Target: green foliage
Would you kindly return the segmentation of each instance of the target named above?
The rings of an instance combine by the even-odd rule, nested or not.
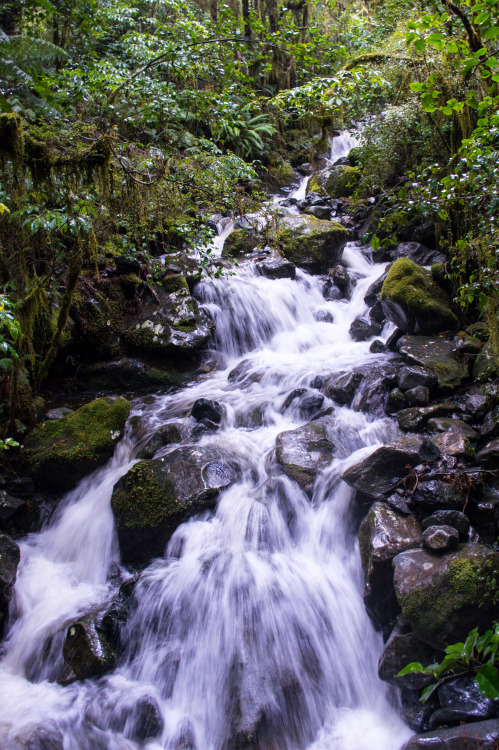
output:
[[[430,697],[444,682],[457,676],[468,675],[473,675],[477,687],[482,695],[488,699],[495,700],[499,699],[499,623],[493,629],[488,630],[480,637],[477,627],[470,631],[465,641],[450,645],[446,648],[444,659],[440,662],[424,667],[420,662],[412,662],[402,669],[396,676],[400,677],[405,675],[418,673],[432,676],[436,681],[423,690],[421,696],[421,701],[423,705]]]

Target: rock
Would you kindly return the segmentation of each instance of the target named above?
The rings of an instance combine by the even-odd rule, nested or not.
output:
[[[220,424],[223,414],[222,406],[217,402],[209,399],[201,398],[194,402],[191,412],[191,416],[198,421],[207,419],[217,424]]]
[[[332,279],[327,279],[324,284],[322,288],[322,294],[325,300],[330,301],[336,301],[345,298],[345,293],[336,285]]]
[[[467,438],[470,440],[476,440],[478,437],[478,432],[472,427],[461,420],[456,418],[444,417],[435,417],[428,420],[427,427],[431,432],[440,432],[445,433],[450,431]]]
[[[411,242],[404,242],[399,244],[392,253],[392,258],[406,258],[422,266],[430,266],[436,263],[444,263],[448,260],[445,255],[434,249],[428,248],[418,242],[413,241]]]
[[[361,372],[354,371],[343,373],[338,373],[327,378],[323,387],[325,395],[340,405],[345,405],[349,406],[364,376]]]
[[[397,687],[408,688],[412,690],[420,690],[432,682],[433,677],[419,673],[408,674],[400,677],[396,676],[404,667],[413,662],[420,662],[423,666],[427,666],[439,660],[439,653],[404,627],[397,623],[389,637],[379,661],[378,670],[379,678]]]
[[[240,470],[236,462],[226,457],[217,449],[211,446],[180,447],[162,458],[142,461],[136,464],[115,485],[111,501],[122,559],[125,564],[147,564],[155,557],[162,556],[167,542],[177,527],[190,516],[206,508],[212,507],[219,492],[237,480]]]
[[[53,721],[45,720],[43,726],[33,723],[26,726],[17,734],[9,745],[5,746],[5,750],[64,750],[64,740],[61,732]]]
[[[448,526],[452,527],[458,531],[459,540],[463,542],[468,540],[468,535],[470,528],[470,522],[466,515],[460,511],[446,510],[440,510],[442,511],[437,511],[423,520],[421,524],[422,529],[425,530],[432,526]]]
[[[406,333],[413,334],[427,334],[454,329],[458,328],[458,321],[451,309],[449,301],[443,291],[431,282],[431,274],[420,266],[405,258],[398,258],[391,267],[384,282],[380,296],[386,317]]]
[[[384,312],[383,307],[379,300],[369,309],[369,315],[370,319],[381,325],[385,323],[385,316]]]
[[[475,458],[475,452],[468,438],[454,431],[450,431],[446,433],[441,433],[431,438],[432,442],[436,445],[442,454],[467,461],[473,461]]]
[[[457,546],[459,539],[459,532],[451,526],[443,525],[437,525],[433,526],[429,526],[423,533],[423,547],[438,552],[446,551],[454,548]]]
[[[385,343],[379,339],[375,339],[371,344],[369,348],[369,352],[376,354],[384,353],[388,352],[388,349]]]
[[[419,385],[414,388],[410,389],[405,392],[405,397],[408,403],[412,406],[423,406],[428,404],[430,399],[430,394],[428,388],[422,385]]]
[[[355,167],[344,165],[338,165],[323,174],[321,181],[328,195],[333,198],[339,198],[352,196],[359,184],[361,176],[361,170]]]
[[[124,357],[118,360],[99,362],[85,366],[78,370],[77,379],[77,385],[82,390],[99,392],[104,391],[115,392],[117,388],[129,391],[157,390],[182,385],[183,379],[178,372],[169,369],[154,367],[138,359],[129,357]]]
[[[404,617],[408,620],[414,633],[430,645],[441,650],[451,643],[464,641],[470,629],[474,627],[486,629],[490,627],[497,614],[494,602],[494,590],[487,582],[487,577],[499,569],[499,550],[494,550],[482,545],[467,544],[459,546],[457,551],[440,555],[424,550],[411,550],[401,553],[394,558],[394,585],[396,596]]]
[[[73,413],[75,410],[68,408],[64,407],[55,408],[50,410],[46,413],[45,418],[47,420],[61,419],[69,414]]]
[[[357,318],[352,323],[349,330],[350,335],[353,340],[358,342],[365,341],[373,336],[379,335],[382,329],[381,325],[375,321],[364,318]]]
[[[421,367],[413,367],[405,366],[400,369],[398,376],[398,386],[403,391],[411,390],[419,386],[423,386],[430,389],[437,383],[437,377],[432,373]]]
[[[296,171],[300,174],[304,176],[308,176],[313,174],[314,170],[314,169],[311,163],[306,162],[296,167]]]
[[[314,319],[318,322],[329,323],[334,323],[334,317],[330,311],[321,309],[318,309],[313,312]]]
[[[499,723],[496,718],[487,721],[470,723],[451,728],[435,730],[414,736],[400,750],[469,750],[497,750],[499,738]]]
[[[108,397],[95,400],[61,419],[43,423],[34,429],[27,437],[22,455],[28,472],[37,483],[47,489],[65,491],[74,487],[80,479],[107,461],[113,453],[117,442],[122,437],[131,406],[127,399]]]
[[[389,393],[386,405],[386,414],[394,414],[403,409],[407,406],[407,404],[404,393],[398,388],[393,388]]]
[[[182,442],[182,436],[179,427],[173,423],[169,423],[159,428],[147,441],[138,454],[138,458],[143,459],[152,459],[157,452],[167,445],[178,443]],[[215,429],[219,426],[214,424]]]
[[[138,259],[122,256],[115,256],[114,260],[118,274],[123,275],[134,274],[138,274],[141,269],[141,265]]]
[[[9,606],[17,574],[17,568],[20,561],[20,551],[18,546],[7,534],[0,534],[0,637],[3,634],[9,613]]]
[[[465,358],[461,358],[457,349],[455,338],[451,336],[440,335],[436,337],[416,336],[403,336],[398,343],[398,350],[409,363],[428,368],[436,375],[438,388],[441,393],[450,393],[469,378],[469,369]]]
[[[113,693],[107,693],[101,689],[96,701],[87,708],[86,715],[93,725],[107,733],[111,731],[123,735],[134,742],[142,743],[146,740],[155,737],[161,733],[164,727],[164,722],[158,702],[154,695],[147,692],[137,696],[137,690],[123,691],[118,702]],[[128,747],[129,743],[125,743],[123,747]]]
[[[454,414],[460,411],[460,407],[452,402],[445,402],[425,407],[411,407],[398,412],[397,417],[399,428],[405,431],[419,431],[424,429],[428,423],[430,419]]]
[[[432,695],[427,703],[423,706],[420,699],[421,691],[404,687],[400,687],[400,693],[401,715],[406,724],[414,731],[418,732],[422,732],[427,729],[428,719],[432,712],[436,708],[438,700],[435,694]]]
[[[256,264],[259,273],[264,276],[271,279],[279,279],[288,278],[294,280],[296,276],[296,265],[285,260],[274,258],[276,259],[270,259]]]
[[[442,481],[433,479],[427,480],[421,479],[418,484],[410,499],[410,504],[419,514],[424,513],[431,513],[438,510],[456,510],[461,511],[466,501],[466,498],[459,487],[452,483]]]
[[[327,428],[324,422],[317,420],[291,431],[287,431],[279,434],[276,440],[276,460],[286,475],[298,483],[303,491],[310,492],[318,472],[331,462],[334,450],[334,446],[329,438]]]
[[[246,387],[253,383],[259,382],[263,376],[261,372],[253,372],[252,370],[255,366],[254,362],[250,360],[242,360],[228,375],[228,383],[237,383],[241,388]]]
[[[330,207],[322,206],[307,206],[302,213],[313,216],[318,219],[323,220],[330,220],[332,211]]]
[[[244,228],[235,228],[225,240],[222,252],[222,257],[226,258],[230,256],[232,257],[236,257],[253,252],[261,242],[262,238],[258,236],[256,232],[250,229]]]
[[[136,605],[136,601],[134,597],[134,592],[138,579],[138,575],[127,580],[121,585],[117,595],[112,602],[100,621],[100,629],[106,638],[111,647],[117,654],[121,654],[126,648],[126,643],[123,634],[128,621],[132,612]]]
[[[400,552],[420,546],[422,538],[419,524],[413,516],[402,515],[388,507],[385,503],[376,502],[371,508],[361,524],[358,535],[361,558],[364,575],[364,600],[368,613],[379,627],[386,625],[399,611],[393,588],[393,576],[392,559]]]
[[[443,684],[438,690],[438,696],[441,708],[433,712],[429,720],[429,728],[434,729],[444,725],[457,725],[461,722],[473,722],[479,720],[488,719],[499,715],[499,708],[493,701],[482,696],[474,681],[473,675],[456,678]]]
[[[115,663],[115,654],[103,632],[99,629],[99,618],[94,614],[88,614],[69,626],[63,648],[63,654],[65,665],[63,672],[58,681],[62,684],[66,685],[76,680],[83,680],[100,676],[114,667]]]
[[[491,439],[499,436],[499,406],[488,413],[479,428],[480,436],[486,440],[490,440]]]
[[[497,360],[492,349],[492,344],[487,343],[476,358],[473,367],[473,376],[475,380],[484,381],[494,379],[498,374],[498,365]]]
[[[496,541],[499,534],[499,482],[496,481],[492,486],[485,487],[479,502],[471,506],[468,512],[473,528],[479,535],[481,541],[492,544]]]
[[[349,296],[353,283],[352,279],[347,269],[342,265],[338,264],[329,270],[329,276],[345,297]]]
[[[476,455],[477,463],[481,466],[492,469],[497,469],[499,466],[499,439],[496,439],[484,446]]]
[[[319,390],[323,387],[324,383],[324,378],[321,376],[316,376],[309,384],[310,388]]]
[[[478,421],[483,419],[493,404],[490,393],[482,386],[472,386],[468,392],[465,403],[465,412]]]
[[[413,466],[435,460],[439,454],[438,450],[428,439],[415,435],[409,435],[396,441],[375,450],[369,457],[347,469],[341,477],[351,486],[373,499],[383,499],[387,492],[391,492],[398,481],[408,473],[407,465]]]
[[[340,261],[343,249],[350,236],[349,231],[336,222],[319,220],[311,216],[303,216],[299,218],[291,217],[285,217],[283,221],[284,226],[276,236],[276,241],[287,260],[314,273],[323,273]]]
[[[383,274],[370,285],[364,297],[364,302],[370,307],[374,306],[379,299],[383,285],[387,275],[387,272]]]

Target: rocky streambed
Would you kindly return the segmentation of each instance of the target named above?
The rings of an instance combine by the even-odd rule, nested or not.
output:
[[[408,662],[437,663],[448,645],[464,639],[473,626],[485,631],[497,618],[499,487],[499,389],[495,386],[493,357],[480,325],[464,326],[446,291],[441,256],[426,228],[417,226],[407,241],[375,253],[361,243],[370,214],[348,212],[349,164],[337,164],[311,186],[334,194],[305,192],[307,177],[278,202],[284,221],[271,241],[258,222],[236,228],[224,246],[241,259],[235,275],[193,285],[172,263],[165,267],[164,284],[136,311],[122,305],[119,318],[107,318],[103,343],[95,339],[102,311],[86,303],[74,313],[80,335],[92,348],[108,347],[81,375],[82,387],[105,391],[82,407],[49,412],[26,439],[20,475],[4,479],[1,502],[0,569],[0,623],[4,637],[1,677],[0,739],[1,748],[207,748],[290,748],[381,750],[425,747],[493,749],[499,740],[499,705],[479,693],[471,675],[449,678],[423,707],[419,697],[429,678],[421,673],[395,677]],[[171,358],[191,357],[203,351],[202,365],[178,387],[171,378]],[[133,269],[123,267],[109,278],[108,306],[133,283]],[[115,394],[147,387],[149,394],[128,399]]]

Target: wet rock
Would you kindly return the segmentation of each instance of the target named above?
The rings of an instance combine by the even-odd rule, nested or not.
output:
[[[421,266],[430,266],[436,263],[443,263],[447,261],[446,256],[437,250],[426,247],[418,242],[413,241],[411,242],[404,242],[399,244],[392,253],[392,258],[407,258]]]
[[[371,344],[369,348],[369,352],[376,354],[385,353],[389,350],[388,349],[385,343],[379,339],[375,339]]]
[[[118,654],[122,652],[126,645],[123,638],[124,630],[132,612],[136,605],[136,601],[134,597],[134,592],[138,579],[138,574],[123,582],[118,593],[100,620],[99,627],[113,650]]]
[[[379,300],[381,292],[387,273],[384,273],[370,285],[364,297],[364,302],[370,307],[374,306]]]
[[[30,516],[26,502],[22,498],[14,497],[4,490],[0,490],[0,532],[4,531],[8,533],[13,529],[20,530],[28,530],[30,523]]]
[[[162,556],[167,542],[177,527],[191,515],[214,505],[218,493],[232,484],[239,477],[240,468],[234,460],[224,455],[215,446],[197,446],[191,447],[181,447],[161,458],[141,461],[135,465],[115,485],[111,501],[122,559],[125,564],[146,564],[155,557]]]
[[[488,413],[479,428],[480,436],[486,440],[490,440],[491,439],[499,436],[499,407],[495,407],[492,411]]]
[[[413,407],[402,410],[398,412],[397,417],[399,428],[405,431],[418,431],[423,430],[431,419],[444,416],[446,417],[460,412],[460,406],[451,402],[445,402],[425,407]]]
[[[325,424],[319,420],[305,425],[294,430],[281,433],[276,438],[276,460],[286,475],[298,483],[304,491],[310,492],[318,472],[331,462],[334,449],[334,445],[329,438],[328,432]]]
[[[352,196],[356,189],[359,183],[361,175],[360,169],[347,165],[337,165],[321,174],[321,183],[329,196],[333,198],[340,198]]]
[[[410,389],[405,392],[405,397],[408,403],[412,406],[423,406],[428,404],[430,399],[430,394],[428,388],[422,385],[419,385],[414,388]]]
[[[99,617],[95,614],[88,614],[69,626],[63,648],[64,666],[63,672],[58,681],[62,684],[66,685],[76,680],[83,680],[100,676],[114,667],[115,663],[115,653],[99,626]]]
[[[337,222],[319,220],[311,216],[303,216],[299,218],[283,217],[283,227],[276,236],[276,240],[281,249],[282,253],[287,260],[314,273],[323,273],[340,261],[343,249],[350,236],[350,232]]]
[[[34,724],[30,724],[21,730],[15,737],[12,743],[9,745],[8,750],[64,750],[64,744],[63,735],[54,722],[46,720],[43,725]]]
[[[290,392],[283,403],[282,408],[285,411],[292,405],[294,401],[303,396],[308,392],[306,388],[297,388]]]
[[[377,301],[369,310],[369,318],[379,324],[383,324],[385,321],[385,316],[383,308],[381,302]]]
[[[373,336],[379,335],[382,329],[381,325],[375,321],[364,318],[357,318],[352,323],[349,330],[350,335],[354,341],[365,341]]]
[[[466,461],[473,461],[475,457],[475,452],[468,438],[454,431],[450,431],[446,433],[441,433],[431,438],[433,443],[437,446],[442,454]]]
[[[411,662],[419,662],[425,666],[435,663],[439,658],[440,653],[431,647],[398,622],[389,637],[379,661],[378,670],[379,678],[397,687],[402,687],[414,690],[420,690],[433,681],[432,676],[417,673],[404,675],[400,677],[395,676]]]
[[[415,435],[409,435],[376,450],[367,458],[349,468],[343,473],[342,478],[351,486],[373,499],[382,499],[387,493],[391,492],[398,481],[408,473],[407,465],[413,466],[435,460],[439,456],[439,451],[428,439]]]
[[[296,274],[296,264],[277,258],[275,259],[271,259],[255,264],[260,274],[270,279],[280,279],[287,278],[295,280]]]
[[[436,417],[428,420],[427,426],[430,431],[446,433],[446,432],[450,431],[467,438],[472,441],[477,440],[479,433],[475,429],[461,420],[456,418],[442,417]]]
[[[325,300],[330,301],[336,301],[345,298],[345,293],[336,285],[332,279],[327,279],[323,285],[322,290],[322,294]]]
[[[262,373],[258,372],[252,372],[252,369],[255,365],[252,360],[242,360],[229,374],[227,379],[229,383],[237,383],[241,385],[247,385],[260,381],[262,377]]]
[[[479,465],[492,469],[497,469],[499,466],[499,439],[496,439],[486,445],[477,453],[476,458]]]
[[[261,238],[253,229],[245,228],[235,228],[225,240],[222,253],[222,257],[226,258],[230,256],[236,257],[253,252],[261,242]]]
[[[321,376],[316,376],[310,383],[310,388],[311,388],[319,390],[323,387],[324,383],[324,378]]]
[[[386,405],[386,414],[394,414],[403,409],[407,406],[407,404],[404,393],[398,388],[393,388],[389,393]]]
[[[117,442],[122,437],[131,406],[127,399],[110,397],[97,399],[63,418],[43,423],[34,429],[27,437],[22,454],[27,472],[37,483],[45,488],[62,491],[68,490],[75,486],[82,477],[88,474],[109,459],[113,453]]]
[[[180,385],[182,381],[182,377],[178,372],[163,368],[154,367],[138,359],[129,357],[124,357],[118,360],[99,362],[84,366],[78,370],[77,379],[78,388],[82,390],[99,392],[106,391],[113,392],[120,388],[126,391],[138,391],[162,389]]]
[[[436,384],[437,380],[436,376],[432,373],[421,367],[413,367],[405,366],[400,369],[398,376],[398,386],[403,391],[411,390],[419,386],[423,386],[430,389]]]
[[[352,287],[353,282],[349,272],[343,265],[338,264],[329,270],[329,276],[345,297],[348,297]]]
[[[483,348],[478,356],[477,356],[473,366],[473,376],[475,380],[486,381],[497,377],[498,371],[497,360],[492,349],[492,345],[488,342]]]
[[[478,421],[483,419],[492,405],[490,396],[486,391],[484,387],[473,386],[467,394],[465,405],[465,412]]]
[[[437,378],[437,385],[440,393],[450,393],[469,378],[469,370],[466,358],[461,358],[457,349],[455,337],[447,335],[440,335],[435,337],[419,336],[403,336],[398,343],[398,350],[410,364],[415,364],[427,368],[433,372]]]
[[[482,496],[478,502],[470,507],[468,511],[472,525],[475,530],[479,535],[480,540],[487,543],[494,543],[499,535],[499,482],[496,481],[493,485],[484,488]]]
[[[386,317],[406,333],[413,334],[427,334],[454,329],[458,328],[458,321],[450,307],[449,301],[443,291],[431,282],[431,273],[406,258],[399,258],[391,267],[384,282],[380,297]]]
[[[334,318],[331,312],[327,310],[319,309],[313,312],[314,319],[318,322],[330,323],[334,323]]]
[[[403,687],[400,690],[401,715],[406,724],[415,732],[423,732],[427,730],[428,726],[428,718],[438,705],[438,698],[433,694],[425,705],[421,705],[420,697],[421,691]]]
[[[457,725],[461,722],[473,722],[491,718],[499,715],[499,707],[496,702],[482,696],[475,683],[472,675],[456,678],[443,684],[438,690],[438,696],[441,708],[436,710],[429,719],[429,728],[434,729],[445,725],[450,726]]]
[[[304,176],[308,176],[314,173],[314,168],[311,163],[306,162],[302,164],[296,167],[296,171],[300,174]]]
[[[499,739],[499,723],[495,718],[487,721],[471,723],[451,728],[435,730],[414,736],[400,750],[468,750],[468,748],[475,750],[496,750]]]
[[[499,550],[494,550],[482,545],[468,544],[459,546],[457,551],[438,555],[426,550],[411,550],[401,553],[394,558],[394,585],[396,596],[404,617],[408,620],[414,633],[430,645],[441,650],[451,643],[463,641],[472,627],[488,629],[496,616],[494,600],[494,591],[486,582],[487,571],[499,570]],[[481,606],[476,606],[480,600]]]
[[[364,601],[368,612],[372,619],[381,627],[388,623],[399,611],[393,588],[393,576],[392,559],[400,552],[420,546],[422,538],[419,524],[414,517],[400,514],[383,503],[377,502],[371,508],[360,526],[358,538],[364,577]]]
[[[441,510],[456,510],[461,511],[466,501],[466,498],[459,487],[452,483],[442,481],[434,479],[426,480],[419,480],[417,487],[411,496],[410,501],[411,507],[420,514]]]
[[[8,617],[9,611],[9,606],[17,574],[17,569],[20,559],[20,551],[18,546],[7,534],[0,534],[0,636],[3,634]]]
[[[191,416],[198,421],[206,419],[217,424],[220,424],[223,414],[222,406],[217,402],[209,399],[201,398],[194,402],[191,412]]]
[[[119,700],[116,700],[116,694],[100,691],[98,703],[89,705],[86,714],[87,720],[107,734],[109,730],[123,735],[134,742],[140,743],[157,736],[161,733],[164,727],[164,722],[158,702],[155,696],[149,693],[137,694],[136,688],[129,691],[123,690]]]
[[[73,413],[75,410],[65,407],[58,407],[60,408],[55,408],[48,411],[45,416],[45,420],[61,419],[69,414]]]
[[[212,433],[219,429],[220,425],[208,419],[201,419],[190,432],[190,436],[195,439],[198,439],[205,435]]]
[[[423,530],[425,530],[432,526],[448,526],[452,527],[458,531],[459,541],[467,541],[470,528],[470,522],[466,515],[460,511],[446,510],[440,510],[423,519],[421,526]]]
[[[137,458],[144,459],[152,458],[160,450],[167,445],[173,444],[181,442],[182,438],[181,432],[178,425],[170,423],[159,428],[147,441],[139,453]],[[217,430],[218,425],[213,425]]]
[[[451,526],[441,525],[442,526],[436,525],[430,526],[423,532],[423,547],[438,552],[446,551],[454,548],[457,546],[459,539],[459,532]]]
[[[332,211],[330,207],[322,206],[316,205],[318,206],[307,206],[302,213],[313,216],[318,219],[323,220],[330,220]]]
[[[124,731],[125,736],[136,742],[143,742],[147,740],[158,736],[163,730],[164,726],[164,722],[159,705],[155,698],[151,696],[143,696],[136,702],[127,716]]]
[[[356,391],[364,377],[362,373],[357,371],[342,373],[338,373],[327,378],[324,385],[323,390],[327,397],[331,399],[340,405],[345,405],[349,406],[354,396]]]

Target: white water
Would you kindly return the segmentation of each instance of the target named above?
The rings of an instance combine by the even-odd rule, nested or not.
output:
[[[119,559],[109,502],[114,482],[131,467],[137,447],[128,434],[118,447],[114,458],[66,497],[48,529],[23,541],[13,615],[0,676],[0,748],[16,748],[15,739],[32,723],[57,726],[64,736],[64,750],[126,749],[231,750],[234,737],[247,738],[241,745],[266,750],[397,750],[410,733],[389,704],[385,685],[376,676],[381,643],[364,610],[359,555],[353,527],[353,493],[339,478],[345,468],[397,434],[392,420],[372,418],[346,408],[335,408],[329,427],[336,448],[333,462],[317,479],[311,500],[275,464],[276,435],[304,422],[291,407],[284,412],[282,405],[290,390],[310,384],[311,378],[373,362],[368,343],[354,343],[347,332],[352,320],[365,312],[364,293],[384,267],[369,265],[360,248],[351,242],[344,250],[344,262],[361,277],[350,301],[324,302],[320,281],[298,270],[296,281],[260,278],[252,265],[244,265],[234,277],[201,284],[198,295],[217,321],[215,348],[222,361],[221,368],[183,391],[134,404],[146,436],[170,420],[193,426],[190,410],[197,397],[213,398],[223,405],[224,417],[220,431],[202,438],[202,443],[213,443],[243,466],[242,480],[223,493],[214,512],[206,512],[178,528],[164,555],[143,572],[136,589],[138,606],[126,629],[127,650],[112,675],[63,688],[54,682],[62,666],[61,650],[68,625],[83,613],[106,606],[118,589],[115,577],[109,577]],[[141,744],[132,740],[133,706],[144,697],[154,697],[161,709],[165,727],[159,736]],[[320,308],[331,312],[333,323],[317,322],[314,315]],[[255,409],[261,414],[261,426],[253,426]],[[227,377],[242,361],[239,378]]]

